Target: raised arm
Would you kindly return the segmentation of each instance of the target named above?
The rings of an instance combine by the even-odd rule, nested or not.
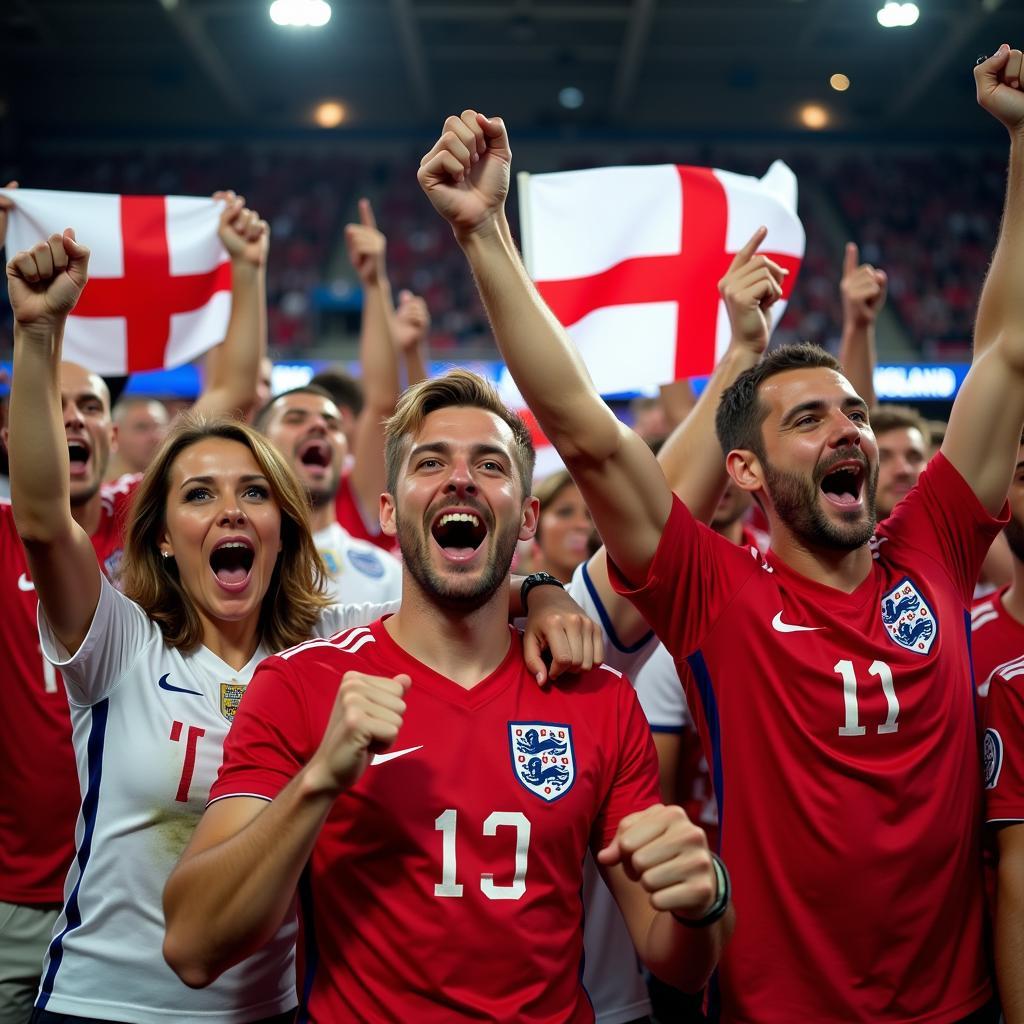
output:
[[[363,307],[360,346],[361,375],[364,403],[358,419],[352,455],[354,460],[349,480],[357,498],[360,510],[377,510],[381,493],[387,488],[384,461],[384,421],[393,413],[399,394],[398,361],[392,331],[393,306],[391,289],[385,263],[386,238],[378,229],[370,202],[364,198],[359,201],[360,223],[347,225],[345,234],[349,257],[360,279],[363,291]]]
[[[65,322],[86,284],[89,250],[77,242],[71,228],[27,250],[17,253],[7,266],[9,296],[14,315],[14,371],[10,399],[8,444],[12,507],[16,526],[26,551],[30,572],[40,601],[56,637],[69,652],[76,651],[86,635],[98,602],[101,582],[99,565],[89,537],[71,515],[69,454],[60,384],[61,344]]]
[[[990,513],[996,514],[1004,503],[1016,461],[1024,417],[1024,93],[1021,86],[1022,53],[1003,44],[996,54],[975,68],[978,103],[1009,130],[1010,147],[1005,209],[1001,231],[980,302],[972,367],[954,403],[942,449]]]
[[[842,335],[838,357],[846,376],[860,397],[872,408],[876,403],[873,378],[877,360],[875,328],[877,317],[885,303],[887,287],[887,274],[867,263],[860,263],[858,247],[852,242],[848,242],[845,249],[843,272],[840,287],[843,315]]]
[[[654,458],[642,440],[621,424],[597,393],[572,343],[538,294],[509,238],[503,208],[508,189],[511,153],[503,121],[466,110],[461,117],[448,117],[442,136],[422,160],[417,178],[436,209],[450,224],[472,268],[500,350],[527,403],[574,476],[615,561],[629,579],[641,580],[646,574],[671,508],[671,493]]]
[[[269,245],[269,227],[256,212],[245,208],[245,199],[230,192],[217,192],[212,198],[225,201],[218,228],[218,236],[230,256],[232,279],[231,311],[225,339],[207,358],[203,390],[195,404],[195,409],[209,416],[238,414],[255,403],[260,364],[267,351],[266,274]]]
[[[425,300],[408,290],[402,290],[399,295],[399,299],[394,318],[394,330],[397,345],[404,361],[406,373],[406,386],[411,386],[429,377],[425,352],[431,323],[430,313]]]
[[[756,253],[768,234],[762,226],[737,254],[718,287],[730,319],[732,334],[730,344],[701,395],[685,419],[675,427],[658,454],[658,461],[671,488],[699,521],[710,523],[727,480],[724,456],[716,437],[715,416],[722,393],[747,369],[757,364],[767,347],[770,333],[768,311],[781,296],[785,270],[768,258]],[[593,555],[587,568],[620,644],[627,648],[633,646],[650,629],[629,600],[615,594],[608,579],[606,554],[603,548]]]

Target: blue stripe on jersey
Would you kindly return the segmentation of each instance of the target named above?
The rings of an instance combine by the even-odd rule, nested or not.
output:
[[[695,679],[702,704],[712,750],[712,768],[714,788],[719,818],[719,853],[725,824],[724,811],[724,800],[719,715],[714,690],[706,663],[699,649],[686,659]]]
[[[633,653],[641,649],[652,637],[654,631],[648,631],[636,644],[629,646],[623,645],[617,636],[612,623],[604,606],[597,590],[590,577],[587,564],[583,562],[582,569],[582,576],[586,587],[598,613],[602,625],[612,645],[622,653]]]
[[[82,840],[76,855],[79,874],[73,890],[64,907],[65,929],[51,941],[48,953],[49,963],[36,1005],[40,1009],[45,1009],[53,989],[55,978],[63,957],[63,942],[67,934],[82,923],[79,901],[79,892],[91,851],[91,845],[95,828],[101,779],[103,750],[109,705],[109,700],[105,699],[90,708],[91,721],[87,747],[88,783],[81,810],[84,823]]]
[[[310,866],[308,862],[300,877],[298,889],[302,915],[305,969],[296,1024],[307,1024],[310,1020],[308,1005],[318,965],[319,955],[314,918],[314,907]]]
[[[964,616],[970,683],[971,687],[972,705],[976,729],[980,727],[977,688],[973,662],[972,639],[972,618],[970,609],[965,609]]]
[[[652,733],[660,733],[665,734],[680,735],[684,732],[684,728],[681,726],[672,726],[656,725],[650,724],[649,728]]]

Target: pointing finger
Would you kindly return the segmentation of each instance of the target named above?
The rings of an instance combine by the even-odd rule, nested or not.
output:
[[[844,266],[843,271],[845,275],[849,275],[856,269],[859,263],[859,250],[857,245],[853,242],[847,242],[845,247]]]
[[[734,269],[744,264],[750,260],[767,235],[767,227],[759,226],[749,240],[736,254],[730,266],[730,270]]]
[[[377,226],[372,206],[368,198],[363,197],[359,201],[359,209],[360,223],[367,227],[376,228]]]

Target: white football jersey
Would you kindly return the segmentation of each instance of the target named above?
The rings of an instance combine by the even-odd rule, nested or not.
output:
[[[325,563],[329,577],[328,597],[339,604],[382,603],[400,600],[402,584],[402,569],[399,560],[375,544],[354,538],[339,524],[335,522],[313,535],[314,544]]]
[[[260,646],[247,665],[236,671],[203,646],[186,653],[168,648],[158,627],[139,606],[115,590],[104,577],[95,616],[80,649],[71,657],[52,633],[40,607],[39,626],[43,654],[62,672],[69,699],[82,804],[76,828],[76,855],[65,882],[64,902],[46,958],[37,1005],[53,1012],[141,1024],[183,1020],[241,1024],[284,1012],[296,1005],[294,966],[295,919],[291,918],[265,947],[203,990],[191,990],[180,981],[163,959],[164,922],[161,893],[203,810],[222,757],[223,742],[241,695],[260,661],[271,652]],[[319,637],[372,622],[398,605],[363,605],[325,608],[314,631]]]
[[[588,855],[585,861],[583,890],[584,908],[584,944],[585,954],[583,983],[593,1006],[597,1024],[622,1024],[650,1014],[651,1006],[637,954],[618,906],[604,882],[592,857]],[[642,675],[644,666],[660,645],[652,632],[632,647],[625,647],[620,643],[584,562],[576,570],[565,590],[589,616],[602,626],[605,649],[605,662],[633,680]]]

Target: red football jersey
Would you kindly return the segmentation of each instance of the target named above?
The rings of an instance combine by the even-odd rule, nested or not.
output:
[[[1011,616],[1004,607],[1002,599],[1008,587],[1007,586],[975,603],[971,610],[972,660],[978,696],[983,699],[987,697],[992,676],[999,667],[1020,660],[1024,663],[1024,625]]]
[[[324,733],[343,673],[352,670],[387,676],[408,672],[413,680],[400,733],[388,753],[375,756],[357,785],[339,797],[321,832],[300,890],[307,971],[301,990],[309,1021],[392,1020],[445,1024],[459,1019],[516,1022],[581,1022],[595,1019],[580,979],[582,948],[582,866],[585,852],[605,846],[623,816],[658,802],[657,764],[646,722],[627,679],[605,667],[577,677],[570,685],[540,689],[523,662],[520,635],[514,631],[508,654],[494,673],[468,690],[417,662],[396,645],[382,621],[311,642],[264,661],[249,685],[226,741],[223,767],[211,791],[211,801],[236,794],[273,798],[311,757]]]
[[[395,539],[382,533],[379,527],[375,531],[371,531],[366,524],[351,486],[348,474],[344,474],[341,479],[335,501],[336,518],[342,527],[353,537],[373,543],[387,551],[393,551],[395,547]]]
[[[5,782],[0,788],[0,900],[18,904],[62,903],[65,876],[74,855],[74,832],[81,799],[75,762],[67,697],[59,672],[41,656],[36,618],[37,600],[9,501],[0,503],[0,581],[8,593],[0,617],[0,658],[4,665],[5,683],[0,689],[0,774]],[[120,560],[124,517],[138,478],[125,479],[103,489],[101,522],[92,540],[101,567],[110,576]]]
[[[874,538],[872,572],[849,595],[801,576],[770,554],[763,563],[697,523],[677,499],[646,580],[636,591],[612,568],[612,582],[633,599],[677,659],[685,659],[692,671],[689,701],[701,728],[719,799],[722,854],[732,874],[738,925],[720,963],[718,991],[722,1020],[770,1023],[954,1022],[985,1002],[991,993],[982,952],[983,908],[980,861],[981,777],[968,644],[968,606],[982,558],[1002,523],[988,515],[953,466],[939,454]]]

